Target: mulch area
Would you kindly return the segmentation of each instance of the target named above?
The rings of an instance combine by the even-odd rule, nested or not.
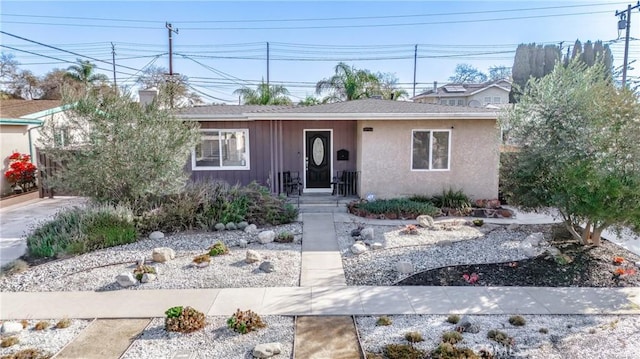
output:
[[[416,274],[397,283],[397,285],[446,286],[466,286],[470,285],[489,286],[529,286],[552,287],[629,287],[640,286],[640,270],[637,266],[640,261],[640,257],[611,242],[604,240],[600,246],[585,246],[578,242],[565,236],[557,236],[551,241],[552,245],[561,251],[562,256],[541,255],[534,258],[511,262],[501,263],[450,266],[430,270]],[[469,283],[463,276],[471,276],[474,272],[479,277],[474,284]],[[614,274],[618,269],[627,270],[626,274],[618,275]],[[621,263],[614,263],[614,257],[620,257],[625,260]]]

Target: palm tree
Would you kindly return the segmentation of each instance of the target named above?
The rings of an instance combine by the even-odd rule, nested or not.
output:
[[[329,92],[329,95],[323,99],[323,102],[334,102],[355,100],[369,97],[376,92],[379,87],[379,81],[378,77],[367,70],[362,70],[351,67],[341,61],[335,68],[335,74],[330,78],[319,81],[316,85],[316,93],[321,94],[324,92]]]
[[[293,103],[287,95],[289,95],[289,91],[282,85],[269,85],[263,82],[261,82],[255,90],[247,87],[240,88],[234,91],[233,93],[240,96],[243,104],[250,105],[288,105]]]
[[[78,64],[76,65],[69,66],[65,75],[65,77],[75,81],[83,84],[86,89],[92,86],[96,83],[106,82],[109,80],[107,76],[103,74],[99,74],[93,73],[96,65],[87,60],[77,59]]]

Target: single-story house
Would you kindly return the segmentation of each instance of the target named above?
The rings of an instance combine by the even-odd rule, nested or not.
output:
[[[433,195],[449,189],[462,190],[471,197],[477,199],[497,198],[500,134],[495,109],[478,108],[374,99],[359,100],[310,106],[275,106],[221,105],[198,106],[178,110],[177,118],[187,121],[198,121],[203,135],[201,143],[194,149],[188,167],[193,180],[222,180],[232,184],[246,184],[255,181],[277,191],[278,173],[299,173],[303,193],[321,192],[331,193],[339,173],[356,174],[354,186],[358,196],[364,198],[371,194],[378,198],[391,198],[416,194]]]
[[[482,107],[490,106],[501,107],[509,104],[509,94],[511,90],[512,84],[509,80],[504,79],[475,84],[477,83],[449,83],[439,87],[435,81],[433,87],[410,99],[415,102],[457,106]]]
[[[10,185],[4,177],[4,172],[8,170],[9,163],[8,158],[12,153],[17,152],[30,155],[32,163],[36,164],[36,144],[39,137],[38,129],[44,124],[45,119],[54,118],[58,118],[64,115],[60,100],[33,100],[11,99],[2,99],[0,103],[0,152],[2,177],[0,180],[0,190],[3,195],[11,191]]]

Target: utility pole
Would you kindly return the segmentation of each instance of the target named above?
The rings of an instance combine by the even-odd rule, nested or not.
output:
[[[630,32],[631,14],[631,10],[635,9],[640,7],[640,2],[639,0],[635,6],[628,5],[627,9],[622,11],[616,11],[615,16],[619,16],[621,18],[618,22],[618,30],[626,29],[625,42],[625,47],[623,64],[622,83],[623,88],[626,87],[626,83],[628,62],[628,56],[629,44]]]
[[[266,48],[267,70],[266,74],[267,82],[266,80],[267,85],[267,89],[269,89],[270,77],[270,49],[269,42],[266,42]]]
[[[170,23],[166,22],[166,28],[168,29],[169,45],[169,81],[170,83],[168,88],[169,92],[170,107],[173,108],[174,103],[173,84],[173,77],[172,52],[172,33],[174,32],[178,35],[178,29],[174,29]]]
[[[417,63],[417,53],[418,45],[416,44],[414,48],[414,62],[413,81],[413,97],[415,97],[416,85],[416,81]]]
[[[113,77],[114,89],[117,91],[116,71],[115,54],[115,47],[112,41],[111,43],[112,51],[112,55],[113,73]]]

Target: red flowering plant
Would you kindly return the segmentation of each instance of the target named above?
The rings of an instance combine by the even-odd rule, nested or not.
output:
[[[5,177],[11,185],[14,190],[18,190],[27,191],[35,187],[36,166],[30,161],[30,156],[26,154],[22,154],[15,152],[8,157],[9,163],[9,169],[4,174]]]

